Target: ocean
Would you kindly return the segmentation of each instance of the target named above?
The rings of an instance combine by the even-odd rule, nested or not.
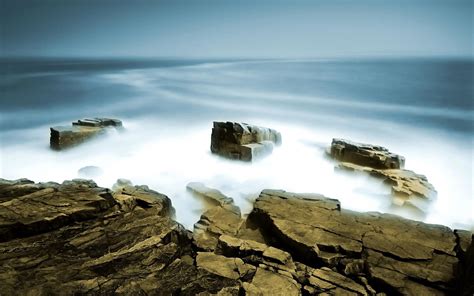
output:
[[[87,59],[5,59],[0,59],[0,177],[8,179],[27,178],[37,181],[61,181],[79,177],[78,170],[86,166],[99,166],[105,173],[93,179],[101,186],[111,187],[118,178],[127,178],[137,185],[143,184],[170,197],[177,212],[177,220],[190,229],[199,218],[204,206],[186,191],[186,183],[193,181],[202,182],[232,197],[245,213],[251,210],[251,201],[265,188],[318,193],[340,200],[343,208],[361,211],[378,211],[398,214],[432,223],[467,229],[474,228],[473,173],[473,60],[440,58],[361,58],[347,59],[257,60]],[[406,158],[406,168],[426,176],[439,193],[425,216],[418,217],[390,205],[389,190],[377,180],[359,174],[341,175],[334,171],[334,164],[325,157],[324,148],[330,145],[332,138],[345,138],[384,146]],[[283,145],[270,156],[249,165],[222,159],[210,153],[210,135],[213,121],[238,121],[274,128],[282,133]],[[68,125],[73,121],[84,117],[112,117],[122,119],[126,133],[113,133],[70,150],[58,152],[49,149],[49,126]]]

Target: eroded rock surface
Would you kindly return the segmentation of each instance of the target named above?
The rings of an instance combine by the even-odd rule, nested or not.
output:
[[[134,186],[129,180],[119,180],[114,186],[114,191],[98,187],[93,181],[75,180],[58,183],[37,183],[24,179],[14,181],[0,180],[0,293],[7,295],[287,295],[375,295],[379,293],[413,295],[469,294],[472,290],[472,276],[473,256],[472,233],[405,219],[392,215],[373,213],[358,213],[342,209],[339,201],[315,194],[298,194],[277,190],[264,190],[254,204],[254,209],[247,218],[243,218],[226,196],[222,195],[204,214],[193,234],[172,219],[174,212],[169,198],[144,186]],[[199,192],[218,194],[209,188],[197,185]],[[210,234],[207,238],[199,237],[203,233]]]
[[[391,152],[386,148],[369,144],[356,143],[347,140],[337,139],[333,139],[331,146],[328,152],[331,157],[340,162],[336,165],[336,169],[344,171],[353,171],[365,173],[375,178],[382,179],[384,183],[391,187],[392,202],[395,206],[408,207],[413,208],[422,213],[426,212],[430,204],[437,197],[437,192],[434,187],[428,180],[426,176],[404,169],[405,159],[404,157]]]
[[[330,149],[330,154],[333,158],[343,162],[347,162],[378,169],[400,169],[404,167],[405,160],[403,156],[398,155],[391,152],[385,147],[368,144],[358,143],[342,139],[333,139]]]
[[[50,147],[55,150],[62,150],[76,146],[99,135],[105,134],[108,128],[115,128],[119,130],[123,128],[121,121],[117,119],[101,118],[94,118],[92,119],[83,119],[72,123],[72,126],[56,126],[50,128]]]
[[[12,181],[0,180],[0,229],[1,233],[0,252],[0,290],[2,295],[78,295],[82,294],[105,295],[168,295],[180,293],[180,295],[195,295],[202,292],[217,293],[224,288],[235,286],[237,282],[196,267],[191,242],[191,234],[171,218],[173,211],[169,198],[143,186],[137,186],[114,192],[96,186],[93,182],[80,180],[66,181],[61,184],[51,183],[36,183],[26,180]]]
[[[282,191],[264,190],[255,202],[254,209],[249,218],[259,222],[261,226],[266,228],[266,235],[274,238],[274,244],[294,255],[294,259],[314,268],[325,266],[339,273],[335,276],[327,269],[318,273],[317,280],[311,280],[320,286],[308,287],[309,291],[325,291],[341,287],[340,281],[346,283],[345,289],[360,294],[368,293],[372,290],[379,292],[398,293],[409,295],[427,295],[452,293],[455,285],[456,277],[455,271],[460,260],[455,251],[459,244],[459,240],[451,229],[443,226],[426,224],[387,214],[371,213],[359,213],[341,209],[339,202],[322,196],[295,194]],[[361,278],[369,279],[370,289],[359,290],[365,285]],[[308,269],[307,274],[309,282],[315,271]],[[337,254],[332,261],[327,260],[328,254]],[[330,284],[322,288],[321,279]],[[347,276],[351,277],[351,281],[342,278]],[[354,269],[353,263],[360,267]]]
[[[275,130],[268,128],[255,126],[244,123],[230,122],[214,122],[211,137],[211,152],[227,158],[245,161],[251,161],[269,154],[273,151],[273,145],[281,145],[281,134]]]

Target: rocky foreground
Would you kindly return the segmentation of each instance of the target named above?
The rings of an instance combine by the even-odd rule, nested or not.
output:
[[[471,232],[403,219],[397,216],[375,213],[358,213],[342,209],[339,201],[314,194],[297,194],[274,190],[264,190],[255,202],[253,211],[245,219],[230,198],[199,183],[191,183],[187,189],[208,200],[208,209],[197,223],[193,232],[187,230],[173,219],[174,211],[169,198],[144,186],[132,186],[126,182],[116,184],[113,191],[99,187],[92,181],[80,180],[66,181],[62,183],[35,183],[26,179],[11,181],[0,179],[0,295],[213,295],[384,295],[434,295],[451,294],[472,295],[474,249]]]

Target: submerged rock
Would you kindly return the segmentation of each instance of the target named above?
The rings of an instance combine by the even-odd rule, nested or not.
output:
[[[275,130],[268,128],[255,126],[244,123],[228,122],[214,122],[211,137],[211,152],[227,158],[245,161],[251,161],[269,154],[273,151],[273,145],[281,145],[281,134]]]
[[[51,132],[50,137],[50,147],[55,150],[61,150],[76,146],[99,135],[105,134],[108,128],[115,128],[119,130],[123,128],[121,121],[117,119],[101,118],[94,118],[92,119],[84,119],[72,123],[72,126],[57,126],[49,128]]]
[[[94,166],[85,166],[78,170],[78,173],[79,177],[86,178],[92,178],[101,176],[104,172],[100,167]]]
[[[383,180],[384,183],[390,186],[392,198],[392,203],[396,206],[400,206],[413,208],[422,213],[426,212],[430,204],[437,197],[437,192],[434,187],[425,176],[403,168],[405,163],[405,157],[393,153],[384,147],[368,144],[364,144],[338,139],[333,139],[331,146],[328,152],[331,157],[341,162],[336,165],[336,169],[346,171],[354,171],[366,173],[373,177]]]
[[[342,139],[333,139],[329,152],[329,153],[333,158],[342,162],[347,162],[376,169],[400,169],[404,167],[405,160],[403,156],[398,155],[391,152],[385,147],[368,144],[357,143]]]
[[[430,204],[437,196],[437,192],[432,184],[428,182],[426,176],[404,169],[392,169],[380,170],[356,165],[349,163],[341,163],[336,166],[336,169],[347,171],[356,171],[366,173],[373,177],[380,179],[391,188],[392,203],[397,206],[413,207],[422,212],[426,212],[429,208]]]
[[[219,206],[229,209],[231,211],[235,212],[240,216],[240,209],[234,203],[233,199],[224,195],[220,191],[206,186],[202,183],[198,182],[191,182],[186,185],[187,190],[200,197],[204,200],[208,207]]]

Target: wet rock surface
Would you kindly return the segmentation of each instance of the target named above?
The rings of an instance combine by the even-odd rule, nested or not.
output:
[[[361,172],[383,181],[385,185],[390,186],[393,205],[415,209],[421,214],[425,213],[428,209],[431,202],[437,197],[437,192],[434,187],[425,176],[403,168],[405,163],[405,157],[393,153],[384,147],[367,144],[362,144],[340,139],[333,139],[331,146],[328,152],[330,156],[340,162],[334,167],[340,171]]]
[[[268,128],[251,125],[245,123],[229,122],[214,122],[211,137],[211,152],[227,158],[245,161],[251,161],[262,157],[272,153],[274,145],[281,145],[281,134],[275,130]]]
[[[91,119],[83,119],[72,123],[72,126],[56,126],[50,128],[50,147],[54,150],[62,150],[76,146],[97,136],[105,134],[108,128],[114,128],[120,130],[123,128],[122,122],[118,119],[100,118],[93,118]]]
[[[6,295],[230,295],[369,295],[384,294],[427,295],[466,293],[472,290],[472,233],[464,230],[452,230],[443,226],[426,224],[392,215],[376,213],[358,213],[342,209],[339,201],[315,194],[298,194],[277,190],[264,190],[255,202],[253,212],[243,218],[230,198],[201,184],[190,186],[201,193],[220,197],[203,214],[192,234],[173,219],[174,211],[169,198],[144,186],[134,186],[129,180],[119,180],[112,191],[98,187],[93,181],[75,180],[58,183],[37,183],[24,179],[13,181],[0,179],[0,291]],[[208,237],[200,237],[204,232]]]

